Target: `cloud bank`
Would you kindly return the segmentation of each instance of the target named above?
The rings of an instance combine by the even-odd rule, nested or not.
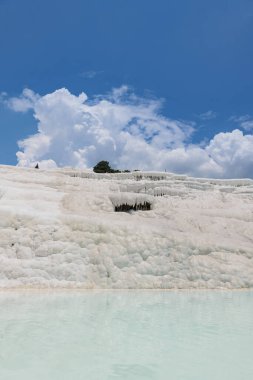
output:
[[[108,160],[112,167],[123,169],[164,170],[202,177],[228,178],[253,177],[253,134],[244,134],[239,128],[227,133],[219,133],[204,146],[191,143],[191,137],[194,132],[195,123],[173,120],[165,117],[161,114],[162,100],[141,98],[130,92],[126,85],[115,89],[108,95],[89,100],[86,94],[82,93],[78,96],[72,94],[64,88],[43,96],[38,95],[29,89],[25,89],[21,96],[4,100],[13,111],[22,112],[33,110],[37,125],[37,133],[18,142],[20,150],[17,152],[18,166],[34,166],[38,161],[41,167],[71,166],[81,168],[88,168],[94,166],[99,160]]]

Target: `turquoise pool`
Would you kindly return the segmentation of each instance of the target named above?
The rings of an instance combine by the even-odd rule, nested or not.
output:
[[[253,378],[253,291],[196,291],[192,292],[128,291],[93,291],[89,292],[61,292],[57,293],[21,292],[0,292],[0,379],[7,380],[109,380],[113,379],[132,380],[146,379],[165,380],[249,380]]]

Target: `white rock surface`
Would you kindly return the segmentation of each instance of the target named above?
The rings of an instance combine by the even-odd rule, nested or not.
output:
[[[99,175],[88,171],[65,169],[46,171],[4,166],[0,166],[0,288],[25,287],[135,288],[244,288],[253,287],[253,180],[225,180],[197,179],[166,173],[144,173],[140,172]],[[138,199],[152,199],[152,210],[127,213],[114,212],[113,202],[118,204],[121,200]]]

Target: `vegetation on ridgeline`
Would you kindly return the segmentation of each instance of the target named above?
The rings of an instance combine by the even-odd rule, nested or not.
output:
[[[123,171],[111,168],[109,162],[104,160],[103,160],[99,162],[93,167],[93,171],[97,173],[115,173],[130,172],[129,170],[125,170]]]

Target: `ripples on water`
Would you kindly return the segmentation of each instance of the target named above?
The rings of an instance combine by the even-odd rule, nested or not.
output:
[[[134,291],[125,292],[98,291],[79,293],[0,293],[0,379],[7,380],[52,380],[109,380],[113,379],[130,380],[148,379],[163,380],[249,380],[253,378],[253,292],[223,292],[217,291],[185,292]]]

